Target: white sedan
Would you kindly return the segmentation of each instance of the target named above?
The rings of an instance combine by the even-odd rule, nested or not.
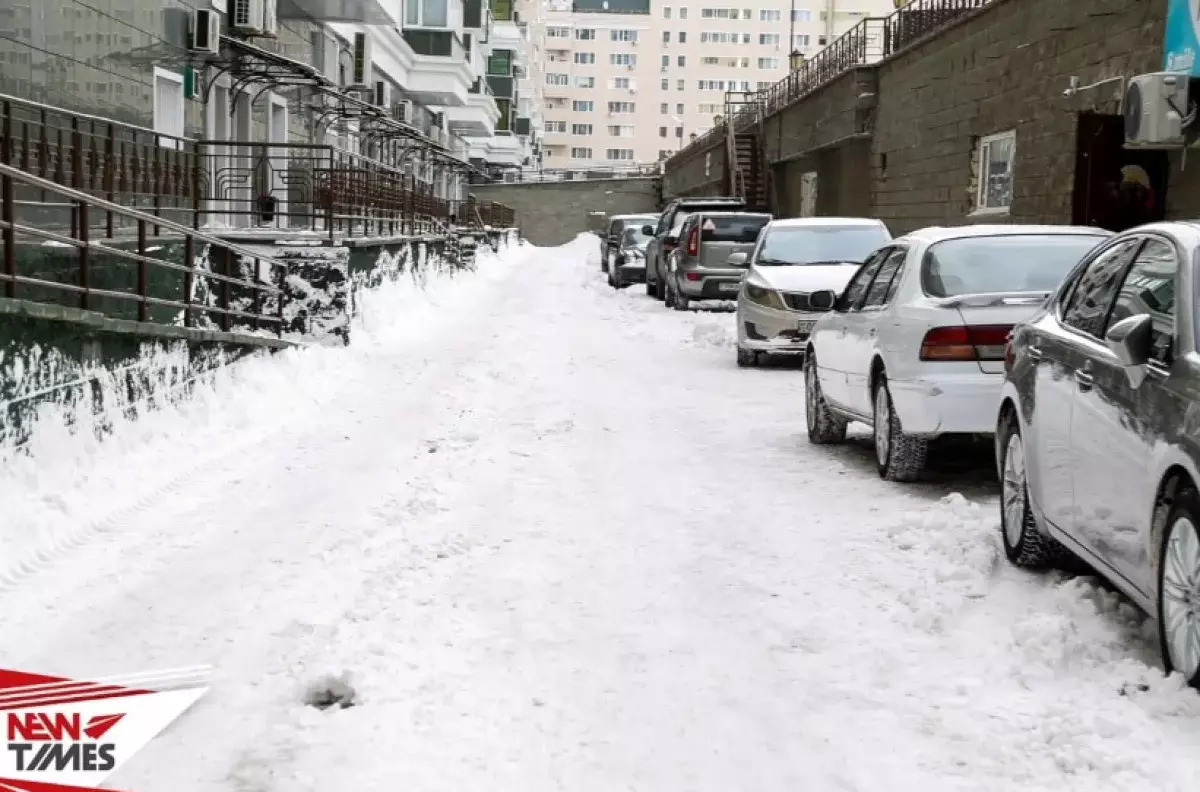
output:
[[[805,355],[807,429],[811,443],[840,443],[851,420],[872,426],[878,469],[883,479],[914,481],[924,469],[929,439],[950,434],[994,435],[1007,339],[1013,324],[1032,315],[1078,261],[1111,233],[1090,227],[1007,225],[925,229],[895,240],[870,256],[841,293],[813,294],[811,300],[834,305],[815,325]]]
[[[811,304],[810,294],[824,290],[841,291],[867,256],[892,238],[882,221],[872,219],[820,217],[777,220],[764,226],[750,254],[736,253],[730,257],[730,264],[749,265],[737,302],[737,363],[743,367],[755,365],[761,356],[769,354],[799,354],[803,352],[814,323],[829,308]]]

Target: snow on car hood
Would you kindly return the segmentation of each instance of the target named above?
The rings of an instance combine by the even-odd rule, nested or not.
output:
[[[782,291],[811,293],[815,291],[827,289],[840,293],[857,270],[857,266],[846,265],[806,265],[753,267],[750,274],[774,289]]]

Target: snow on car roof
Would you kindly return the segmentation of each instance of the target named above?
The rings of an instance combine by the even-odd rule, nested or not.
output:
[[[949,227],[936,226],[919,229],[903,236],[904,239],[929,243],[960,238],[1035,234],[1048,235],[1079,235],[1112,236],[1111,232],[1100,228],[1084,226],[1027,224],[998,224],[986,225],[980,224]]]
[[[825,227],[842,225],[849,226],[881,226],[885,224],[879,219],[860,217],[804,217],[798,218],[777,219],[771,223],[771,228],[789,228],[794,227],[817,226]]]

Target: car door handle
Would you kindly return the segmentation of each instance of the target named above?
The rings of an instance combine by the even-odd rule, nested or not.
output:
[[[1044,356],[1040,347],[1032,346],[1028,346],[1026,349],[1027,354],[1030,359],[1036,363],[1041,361]]]
[[[1093,387],[1094,381],[1094,375],[1084,370],[1078,370],[1074,372],[1074,377],[1078,387],[1080,390],[1085,391],[1089,390]]]

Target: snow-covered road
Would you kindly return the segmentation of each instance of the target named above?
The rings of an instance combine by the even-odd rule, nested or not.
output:
[[[634,289],[618,294],[604,286],[590,237],[556,250],[525,249],[499,261],[481,255],[482,273],[418,290],[392,285],[371,299],[357,343],[347,349],[312,349],[243,364],[185,406],[147,417],[100,446],[45,432],[29,460],[9,460],[0,474],[0,667],[83,676],[211,663],[218,672],[212,693],[112,778],[113,786],[138,792],[347,790],[423,792],[772,792],[915,790],[1190,790],[1200,781],[1200,698],[1155,670],[1146,626],[1131,606],[1089,581],[1022,574],[1008,568],[997,547],[995,502],[986,483],[895,486],[877,480],[865,448],[817,449],[804,440],[802,379],[794,369],[737,370],[731,314],[670,312]],[[344,672],[358,692],[357,707],[320,711],[303,704],[307,685]]]

